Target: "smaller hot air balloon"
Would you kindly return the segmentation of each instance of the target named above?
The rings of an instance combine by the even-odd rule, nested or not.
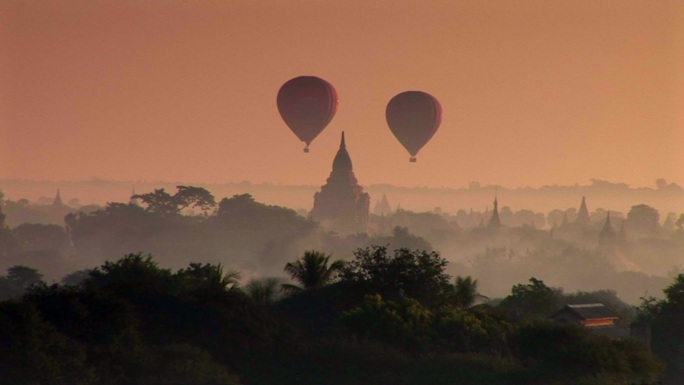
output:
[[[394,135],[410,154],[410,162],[416,162],[416,156],[420,149],[431,139],[438,129],[441,122],[442,113],[442,109],[440,104],[436,98],[429,94],[421,91],[407,91],[394,96],[389,102],[386,109],[386,118],[388,126]]]
[[[309,152],[309,145],[331,121],[336,111],[338,99],[335,89],[325,80],[312,76],[300,76],[287,81],[280,89],[277,96],[277,105],[280,115],[287,125],[301,141],[307,143],[304,152]]]

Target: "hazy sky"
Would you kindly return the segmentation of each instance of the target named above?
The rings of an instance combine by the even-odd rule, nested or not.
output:
[[[249,181],[291,184],[324,184],[343,129],[359,183],[463,187],[470,181],[511,186],[587,183],[590,177],[650,187],[658,177],[684,185],[684,0],[406,1],[401,0],[289,1],[123,1],[62,1],[0,0],[0,178],[75,180],[93,177],[121,180],[209,182]],[[284,82],[297,75],[318,75],[333,84],[341,98],[336,117],[312,145],[310,154],[281,120],[275,104],[277,91]],[[412,164],[383,119],[387,101],[404,90],[423,90],[440,99],[444,112],[441,128]]]

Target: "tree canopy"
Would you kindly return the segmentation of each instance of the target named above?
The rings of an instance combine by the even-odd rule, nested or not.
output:
[[[209,191],[201,187],[189,186],[177,186],[177,192],[173,195],[171,195],[163,189],[156,189],[152,192],[144,194],[136,194],[132,198],[139,198],[146,206],[146,210],[152,212],[164,215],[173,215],[178,214],[183,210],[190,207],[199,209],[205,213],[214,208],[216,204],[214,197]]]
[[[343,268],[344,262],[340,260],[329,263],[331,256],[314,250],[310,250],[305,252],[301,258],[295,261],[286,264],[284,270],[290,276],[293,281],[297,282],[300,286],[285,284],[282,287],[287,290],[307,290],[319,288],[329,283],[336,278],[337,273]]]
[[[424,304],[435,304],[446,299],[450,291],[450,277],[444,270],[448,262],[436,252],[430,252],[422,250],[411,250],[403,248],[394,250],[393,254],[389,254],[386,246],[374,246],[363,249],[358,249],[354,254],[354,259],[347,264],[342,271],[342,280],[350,283],[359,284],[367,288],[373,293],[377,293],[390,300],[395,300],[405,296],[415,299]]]

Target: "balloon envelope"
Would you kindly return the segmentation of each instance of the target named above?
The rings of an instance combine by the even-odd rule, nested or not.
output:
[[[431,95],[421,91],[407,91],[394,96],[389,102],[386,109],[386,119],[389,127],[393,134],[411,155],[411,161],[415,163],[415,157],[419,151],[432,137],[436,132],[441,122],[442,113],[442,109],[437,99]]]
[[[332,85],[322,79],[312,76],[302,76],[292,79],[285,83],[280,89],[277,96],[277,104],[280,115],[287,125],[301,141],[306,142],[305,152],[308,152],[308,146],[329,123],[332,119],[336,111],[338,101],[336,92]]]

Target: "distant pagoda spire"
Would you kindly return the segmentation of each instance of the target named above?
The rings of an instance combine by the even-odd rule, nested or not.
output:
[[[493,211],[488,226],[490,227],[497,228],[501,226],[501,224],[498,209],[498,187],[495,193],[495,197],[493,205]]]
[[[610,212],[608,212],[606,218],[604,225],[599,235],[599,245],[614,245],[617,237],[616,233],[611,224],[610,216]]]
[[[577,216],[576,221],[577,223],[586,224],[590,222],[590,220],[589,213],[587,208],[585,196],[584,197],[583,195],[582,200]]]
[[[384,193],[381,200],[377,200],[374,208],[373,213],[376,215],[386,215],[390,214],[392,210],[390,205],[386,196]]]
[[[61,207],[64,205],[61,197],[60,190],[61,189],[57,189],[56,195],[53,201],[52,206],[55,207]]]

